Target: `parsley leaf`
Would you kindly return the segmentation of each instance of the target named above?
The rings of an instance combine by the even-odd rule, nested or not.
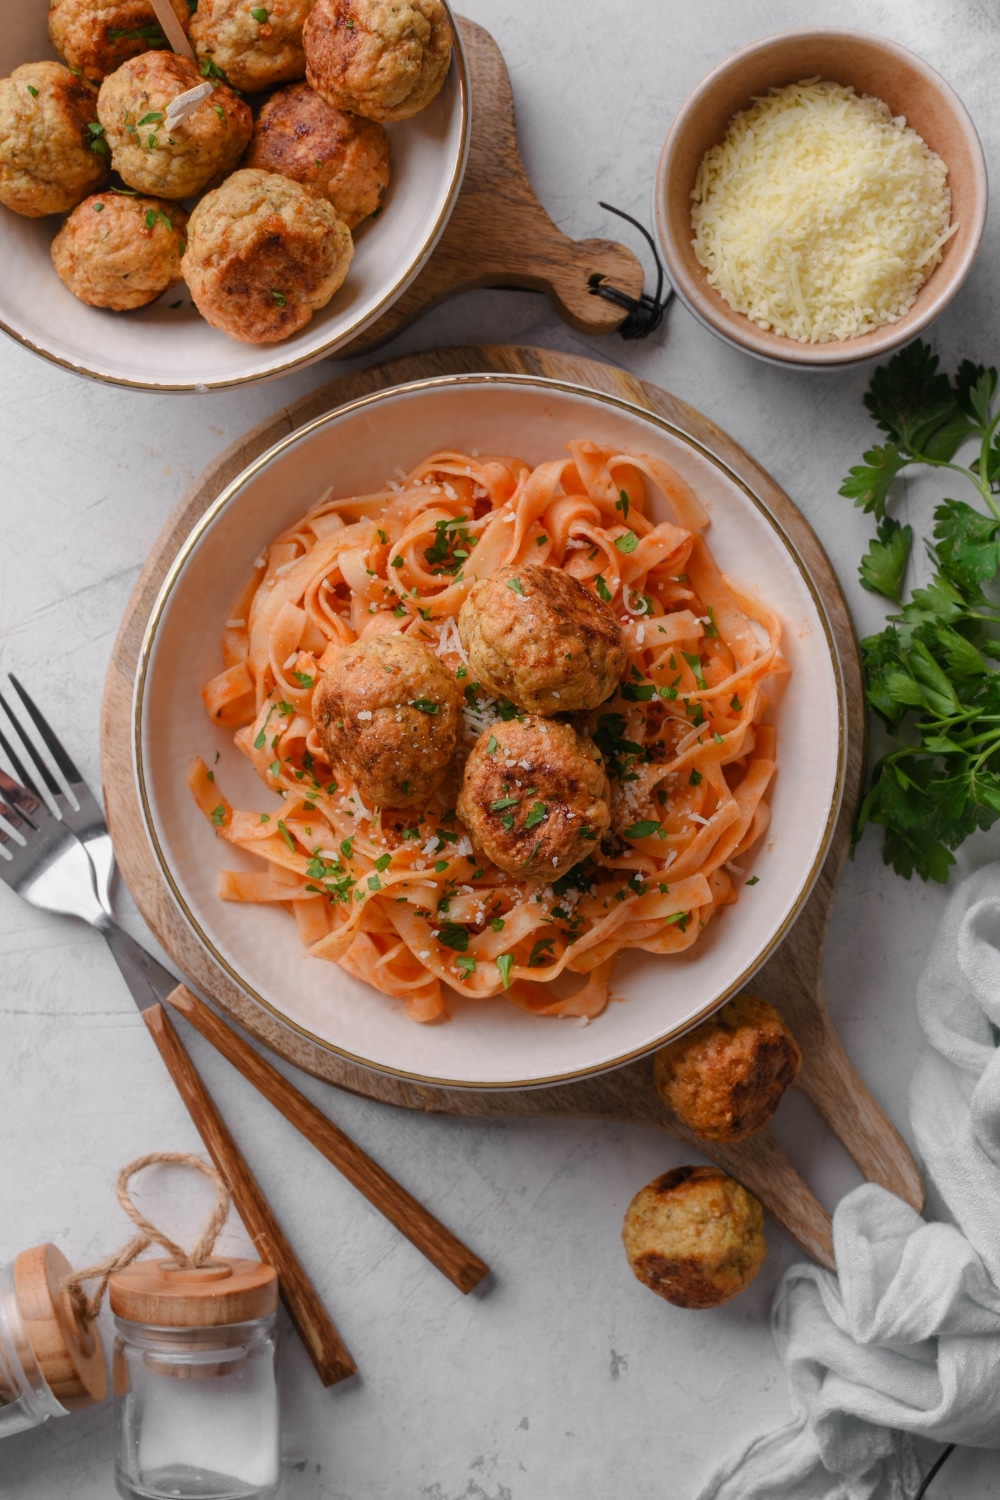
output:
[[[868,591],[880,594],[897,603],[901,602],[902,583],[913,539],[913,531],[909,525],[904,526],[890,517],[885,517],[878,525],[876,538],[869,543],[868,552],[862,560],[859,570],[861,584]]]

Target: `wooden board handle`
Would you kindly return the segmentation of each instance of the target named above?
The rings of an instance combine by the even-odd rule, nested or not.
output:
[[[803,1048],[803,1065],[795,1084],[806,1095],[842,1142],[866,1178],[882,1186],[911,1205],[919,1213],[923,1210],[925,1191],[921,1174],[906,1144],[892,1123],[878,1105],[856,1072],[832,1026],[827,1026],[820,1035],[813,1035],[807,1048]]]
[[[160,1004],[141,1012],[146,1024],[212,1160],[229,1187],[240,1216],[262,1260],[277,1270],[282,1299],[325,1387],[356,1374],[356,1366],[263,1195],[246,1162]]]
[[[489,1274],[489,1267],[439,1221],[222,1020],[184,985],[179,985],[168,997],[168,1003],[189,1021],[270,1103],[437,1267],[464,1293],[468,1293]]]

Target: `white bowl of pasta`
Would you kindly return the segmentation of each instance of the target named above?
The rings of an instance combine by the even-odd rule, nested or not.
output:
[[[845,751],[840,670],[825,610],[793,545],[761,500],[704,448],[660,418],[600,393],[532,376],[450,376],[387,390],[328,413],[265,453],[221,494],[181,548],[150,618],[135,689],[136,774],[152,849],[183,914],[215,958],[249,995],[313,1041],[367,1067],[447,1087],[523,1087],[580,1078],[641,1055],[692,1025],[739,990],[780,941],[802,906],[826,852],[839,804]],[[513,725],[548,725],[478,684],[456,618],[474,580],[515,564],[515,607],[525,598],[519,574],[536,566],[561,568],[614,612],[627,664],[609,698],[589,711],[560,716],[606,770],[606,833],[576,826],[588,852],[550,876],[494,864],[454,810],[471,750],[506,756],[505,795],[483,810],[517,836],[556,830],[564,790],[536,791],[539,767],[505,749]],[[460,690],[456,749],[442,782],[419,806],[374,807],[328,751],[313,699],[352,641],[398,634],[426,645]],[[418,696],[381,721],[390,737],[404,712],[438,710]],[[360,743],[374,715],[366,707],[354,727]]]

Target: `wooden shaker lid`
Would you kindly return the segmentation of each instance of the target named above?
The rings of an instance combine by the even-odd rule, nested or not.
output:
[[[201,1267],[183,1268],[172,1257],[139,1260],[112,1275],[109,1284],[110,1305],[115,1315],[128,1321],[162,1327],[204,1328],[252,1321],[276,1311],[279,1285],[274,1268],[255,1260],[215,1258]]]
[[[54,1244],[46,1243],[23,1252],[14,1260],[13,1276],[15,1293],[27,1338],[46,1382],[56,1399],[69,1411],[77,1410],[103,1400],[107,1390],[107,1368],[104,1350],[92,1324],[82,1321],[68,1293],[61,1289],[63,1278],[71,1274],[72,1268],[63,1253]]]

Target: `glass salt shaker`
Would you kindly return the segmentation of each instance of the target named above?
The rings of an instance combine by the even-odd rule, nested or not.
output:
[[[112,1274],[108,1293],[117,1331],[112,1366],[117,1413],[118,1447],[115,1476],[118,1492],[129,1500],[265,1500],[276,1493],[279,1480],[279,1424],[275,1362],[278,1285],[274,1269],[255,1260],[219,1258],[199,1267],[184,1268],[172,1259],[145,1259]]]
[[[37,1426],[52,1417],[60,1417],[103,1400],[107,1390],[107,1370],[104,1352],[91,1324],[83,1319],[61,1283],[73,1270],[61,1251],[50,1243],[24,1251],[0,1271],[0,1437]]]

